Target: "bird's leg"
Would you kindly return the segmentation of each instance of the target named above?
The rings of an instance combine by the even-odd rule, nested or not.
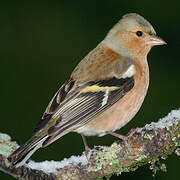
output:
[[[82,137],[85,149],[85,154],[87,158],[88,156],[88,154],[91,149],[89,147],[86,140],[85,136],[82,134],[81,133],[81,137]]]
[[[131,136],[136,130],[136,128],[134,128],[130,129],[130,130],[127,134],[127,136]]]
[[[127,152],[128,150],[128,146],[127,139],[128,141],[128,136],[124,136],[114,132],[110,131],[106,133],[109,134],[113,136],[117,137],[122,140],[123,140],[124,144],[125,151]]]

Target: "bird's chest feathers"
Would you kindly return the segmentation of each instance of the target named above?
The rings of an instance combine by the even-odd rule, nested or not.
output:
[[[85,126],[79,130],[83,133],[86,135],[92,135],[97,134],[101,136],[104,135],[106,130],[113,131],[119,129],[132,119],[139,109],[142,104],[143,101],[147,91],[149,82],[149,73],[148,66],[146,60],[140,64],[137,64],[135,60],[134,62],[133,60],[134,64],[130,64],[127,69],[123,71],[123,77],[126,78],[133,75],[134,77],[135,83],[133,88],[124,96],[116,103],[106,111],[94,119]],[[96,131],[94,131],[94,126],[96,126]]]

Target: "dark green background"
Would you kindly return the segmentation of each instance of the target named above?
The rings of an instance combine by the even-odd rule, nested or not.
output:
[[[51,98],[64,81],[68,78],[71,72],[78,62],[103,39],[108,31],[125,13],[134,12],[141,14],[152,23],[158,35],[162,37],[169,44],[166,46],[153,48],[148,57],[150,69],[150,75],[151,79],[148,93],[141,109],[133,120],[119,131],[124,134],[131,128],[139,126],[143,126],[164,116],[173,109],[177,109],[180,105],[180,60],[179,56],[180,46],[180,1],[162,1],[164,0],[152,1],[98,0],[93,0],[89,1],[81,0],[61,0],[45,2],[19,1],[0,1],[0,95],[1,103],[0,108],[1,115],[0,132],[8,133],[20,144],[24,143],[31,135],[32,130],[38,120],[41,116]],[[50,160],[59,160],[72,155],[78,155],[84,150],[81,138],[78,134],[70,133],[46,148],[40,150],[33,155],[32,159],[37,161]],[[178,156],[172,155],[165,161],[168,169],[167,173],[158,172],[154,179],[148,165],[140,168],[136,172],[124,173],[118,177],[114,176],[112,179],[118,178],[156,180],[173,180],[180,179],[180,164]],[[116,138],[109,136],[99,138],[95,137],[89,137],[88,142],[91,147],[94,145],[110,145]],[[0,172],[0,179],[14,179],[10,176]]]

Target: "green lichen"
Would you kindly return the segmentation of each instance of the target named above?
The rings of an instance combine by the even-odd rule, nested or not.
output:
[[[125,168],[120,167],[122,168],[118,168],[116,172],[116,175],[120,175],[124,172],[129,172],[130,171],[129,168],[123,167]]]
[[[178,139],[175,135],[172,139],[172,140],[176,147],[180,146],[180,142],[179,144]],[[178,135],[179,135],[179,134],[178,133]]]
[[[111,170],[105,169],[107,170],[105,170],[107,174],[109,173],[119,175],[123,173],[124,172],[135,171],[138,167],[148,163],[149,160],[146,155],[143,155],[139,157],[133,161],[132,162],[128,167],[118,167],[119,161],[119,160],[115,158],[117,158],[117,154],[116,154],[119,150],[119,146],[116,143],[111,146],[111,151],[109,148],[108,152],[100,152],[96,158],[95,167],[91,167],[90,166],[89,171],[97,171],[103,169],[103,171],[104,171],[103,167],[107,167],[107,165],[111,165]],[[111,159],[113,158],[114,160]],[[110,171],[112,172],[107,172]],[[118,147],[118,151],[117,149]],[[113,169],[112,167],[113,165]],[[101,158],[103,159],[100,159]]]
[[[120,167],[116,173],[117,175],[121,175],[122,172],[124,172],[124,168]]]
[[[151,134],[146,134],[148,133],[144,134],[144,138],[147,139],[152,140],[154,136]]]
[[[176,137],[174,137],[173,136],[172,141],[176,141]]]
[[[12,140],[11,139],[9,135],[2,133],[0,133],[0,143],[8,141]]]
[[[167,169],[165,164],[163,163],[157,158],[158,159],[153,159],[151,162],[150,170],[152,170],[153,174],[153,176],[155,176],[158,170],[159,171],[160,170],[164,172],[167,172]]]
[[[6,158],[7,157],[16,149],[18,145],[17,146],[16,142],[9,141],[11,140],[11,137],[10,136],[6,134],[0,133],[0,154]]]
[[[166,160],[167,158],[167,154],[166,156],[165,154],[161,156],[161,159]]]
[[[112,175],[109,175],[105,176],[105,177],[106,180],[110,180]],[[105,178],[102,179],[103,180]]]
[[[160,170],[164,172],[167,172],[167,168],[165,164],[163,162],[160,167]]]
[[[118,166],[120,162],[119,162],[117,154],[122,150],[120,146],[116,143],[114,143],[106,150],[108,151],[102,151],[97,153],[95,160],[95,162],[93,166],[89,167],[88,171],[95,171],[103,170],[105,174],[107,174],[109,178],[109,173],[110,175],[114,174],[119,175],[123,172],[129,172],[129,169],[125,167],[122,167],[124,168]]]
[[[180,148],[178,148],[175,150],[175,154],[178,156],[180,156]]]
[[[120,163],[118,159],[117,158],[117,153],[121,150],[119,144],[118,146],[115,142],[108,150],[109,151],[98,152],[96,157],[95,160],[95,165],[88,168],[90,169],[87,170],[92,171],[98,171],[104,169],[102,170],[106,173],[104,174],[113,174],[120,175],[124,172],[134,171],[139,167],[144,165],[148,163],[152,164],[151,165],[150,167],[153,172],[153,174],[155,174],[157,170],[155,164],[155,163],[157,160],[157,158],[156,158],[152,160],[150,159],[145,155],[144,154],[140,156],[131,162],[132,163],[127,166],[129,167],[119,167],[118,164]],[[165,165],[162,165],[161,168],[157,168],[160,169],[165,170]],[[112,167],[107,168],[108,167],[109,164]],[[105,168],[103,167],[107,167]]]
[[[147,157],[146,155],[142,155],[140,156],[135,160],[141,162],[142,160],[145,161],[143,160],[148,158]]]
[[[145,151],[144,150],[143,146],[142,148],[141,146],[138,151],[141,152]]]
[[[62,176],[58,171],[57,174],[58,180],[63,180]]]
[[[131,163],[129,167],[129,171],[134,171],[139,167],[148,163],[149,161],[149,160],[146,155],[142,155],[133,161]]]
[[[17,144],[14,142],[7,141],[0,144],[0,154],[5,157],[7,157],[17,148]]]
[[[117,154],[121,149],[119,148],[121,147],[116,144],[118,143],[113,143],[111,147],[108,148],[108,151],[101,151],[97,153],[95,160],[95,166],[93,166],[89,167],[88,171],[95,171],[95,172],[100,170],[104,168],[102,167],[107,167],[108,165],[112,166],[115,166],[120,163],[119,162],[117,158]]]

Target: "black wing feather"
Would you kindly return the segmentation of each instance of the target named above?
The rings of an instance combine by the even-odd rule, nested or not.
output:
[[[74,81],[69,80],[69,81],[63,84],[62,86],[57,92],[51,101],[46,109],[46,110],[42,117],[37,123],[32,133],[34,134],[36,133],[47,124],[52,117],[54,113],[55,110],[59,107],[60,103],[62,103],[65,98],[72,88],[74,84]]]
[[[51,136],[43,143],[43,147],[51,143],[56,136],[60,136],[58,135],[65,132],[65,131],[69,132],[70,128],[72,130],[78,129],[77,128],[82,126],[95,117],[96,117],[114,104],[125,95],[128,91],[132,89],[134,85],[134,77],[130,77],[130,78],[121,79],[113,78],[106,81],[105,80],[96,82],[90,82],[91,86],[97,84],[101,87],[110,86],[114,86],[119,87],[119,88],[115,90],[109,91],[107,102],[106,104],[102,106],[102,103],[105,93],[104,91],[90,92],[86,92],[82,93],[82,92],[73,96],[66,103],[64,100],[62,107],[57,108],[60,114],[61,120],[61,121],[52,128],[49,132],[49,136]],[[56,116],[54,113],[53,117],[55,118]],[[77,102],[73,103],[75,99],[76,101]]]

